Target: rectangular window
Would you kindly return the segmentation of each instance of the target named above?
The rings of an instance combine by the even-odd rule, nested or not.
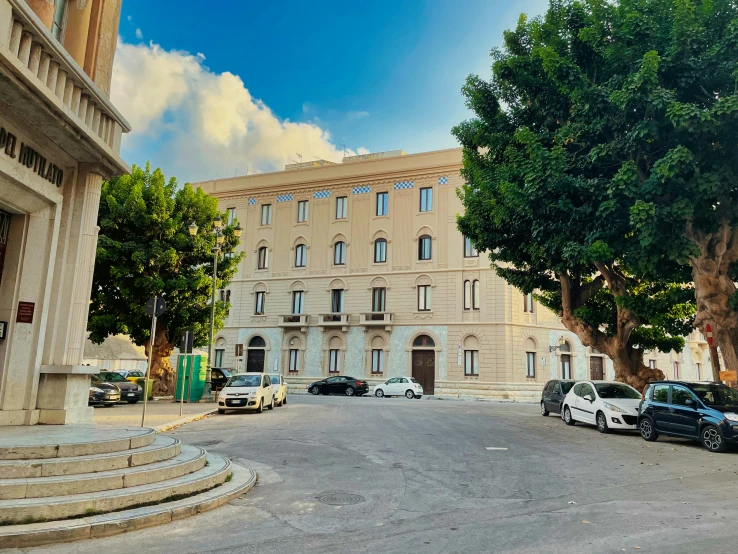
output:
[[[530,378],[535,378],[535,352],[526,352],[526,376]]]
[[[231,207],[227,209],[227,218],[226,216],[227,225],[229,226],[233,224],[236,216],[236,209],[235,207]]]
[[[329,352],[329,373],[340,373],[340,350],[336,349],[331,349]]]
[[[225,350],[223,349],[215,349],[214,352],[214,365],[211,367],[216,367],[220,368],[224,367],[224,356]]]
[[[308,200],[298,201],[298,215],[297,222],[308,222]]]
[[[372,295],[372,312],[386,312],[386,288],[374,288]]]
[[[534,309],[533,298],[532,292],[524,296],[524,312],[529,313],[533,313]]]
[[[372,374],[382,374],[384,370],[384,351],[381,349],[372,349]]]
[[[344,289],[332,289],[332,294],[331,309],[332,313],[343,313],[344,307]]]
[[[464,361],[464,369],[465,375],[479,375],[479,352],[476,350],[465,350],[464,352],[465,356]]]
[[[376,213],[377,216],[384,216],[388,215],[388,200],[389,192],[379,192],[376,197],[377,198]]]
[[[480,280],[474,280],[473,283],[472,293],[473,299],[473,310],[480,310]]]
[[[295,247],[295,267],[306,267],[306,253],[307,249],[306,245],[302,244]]]
[[[258,260],[257,269],[268,269],[268,247],[260,247],[258,250]]]
[[[261,225],[264,226],[271,225],[272,219],[272,208],[271,204],[263,204],[261,214]]]
[[[302,291],[294,291],[292,301],[292,313],[296,315],[302,314],[304,310],[304,297],[305,293]]]
[[[674,378],[675,379],[679,379],[679,362],[673,362]]]
[[[347,219],[347,197],[343,196],[344,197],[336,197],[336,219]]]
[[[55,6],[52,24],[52,34],[57,40],[61,42],[63,38],[63,32],[65,25],[67,13],[67,8],[68,0],[57,0]]]
[[[464,257],[468,258],[473,257],[478,257],[479,255],[476,249],[472,243],[470,238],[464,237]]]
[[[418,311],[431,311],[431,285],[418,285]]]
[[[420,188],[420,212],[427,212],[432,211],[433,207],[433,189],[429,187],[430,188]]]
[[[387,245],[387,241],[384,239],[377,239],[374,243],[374,263],[386,263]]]
[[[463,300],[464,304],[464,310],[470,310],[472,305],[472,285],[471,281],[467,280],[464,283],[464,296]]]
[[[254,315],[265,315],[265,291],[257,291],[255,294],[255,308]]]
[[[334,265],[345,265],[346,261],[346,243],[341,241],[334,243]]]
[[[649,362],[649,368],[652,369],[656,369],[656,360],[652,359],[650,359]]]
[[[427,235],[422,235],[418,240],[418,259],[422,261],[432,260],[432,238]]]
[[[295,349],[289,349],[289,372],[299,372],[299,350]]]

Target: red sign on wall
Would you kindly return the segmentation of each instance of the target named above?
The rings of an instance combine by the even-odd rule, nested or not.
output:
[[[705,325],[705,337],[709,345],[712,347],[714,342],[712,328],[710,324],[709,323]]]
[[[16,322],[19,323],[32,323],[34,314],[35,307],[35,303],[29,302],[18,302],[18,308]]]

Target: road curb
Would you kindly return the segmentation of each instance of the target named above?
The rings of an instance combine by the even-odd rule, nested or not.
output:
[[[174,421],[153,428],[156,433],[160,433],[165,432],[186,424],[192,422],[202,419],[217,412],[217,406],[207,411],[196,414],[189,415]]]

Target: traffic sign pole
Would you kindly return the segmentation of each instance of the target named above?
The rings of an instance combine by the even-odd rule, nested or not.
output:
[[[148,396],[148,389],[155,339],[157,317],[164,313],[166,306],[164,299],[155,296],[146,302],[146,311],[152,318],[152,322],[148,360],[145,378],[144,397],[141,425],[144,428]]]

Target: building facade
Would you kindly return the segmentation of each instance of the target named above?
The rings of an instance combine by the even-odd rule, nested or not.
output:
[[[122,133],[130,131],[129,125],[108,99],[120,12],[120,0],[0,0],[0,425],[91,422],[93,409],[88,407],[89,374],[99,370],[82,364],[97,237],[97,216],[102,179],[130,171],[119,155]]]
[[[501,279],[457,229],[456,216],[464,209],[456,193],[461,185],[461,148],[413,155],[399,151],[346,158],[340,164],[313,162],[288,166],[286,171],[198,183],[206,192],[218,198],[220,208],[243,227],[241,247],[247,254],[225,295],[232,305],[226,327],[216,335],[213,366],[242,370],[284,373],[290,386],[303,388],[309,382],[334,375],[349,375],[375,382],[401,376],[415,376],[429,395],[537,400],[543,383],[552,378],[613,378],[612,361],[586,346],[560,324],[557,316]],[[693,367],[693,358],[675,354],[686,372]],[[708,345],[697,339],[693,348],[701,357]],[[669,355],[655,357],[662,369]]]

